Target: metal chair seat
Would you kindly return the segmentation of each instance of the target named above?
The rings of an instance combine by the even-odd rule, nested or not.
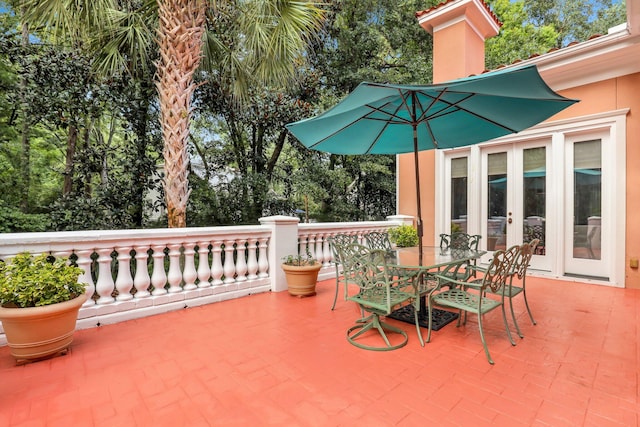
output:
[[[446,291],[438,293],[433,296],[433,303],[439,305],[444,305],[476,314],[485,314],[501,305],[500,301],[476,294],[472,293],[457,288],[453,288]]]

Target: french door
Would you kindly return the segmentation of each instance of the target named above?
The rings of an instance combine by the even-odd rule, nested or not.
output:
[[[623,286],[625,277],[626,210],[625,203],[626,173],[625,149],[626,143],[626,109],[548,124],[482,144],[439,153],[438,164],[442,173],[437,175],[436,200],[444,201],[436,211],[436,234],[461,231],[482,236],[481,247],[489,252],[482,260],[488,262],[494,251],[537,238],[540,242],[530,266],[545,275],[591,281]]]
[[[507,248],[513,245],[538,239],[539,243],[532,261],[532,269],[551,270],[551,261],[555,251],[555,245],[549,245],[549,238],[556,226],[555,215],[550,215],[551,197],[550,188],[551,178],[550,139],[517,144],[513,144],[484,148],[481,152],[480,226],[481,233],[485,238],[485,248],[491,256],[493,251]]]
[[[603,172],[603,146],[607,146],[608,138],[606,133],[595,133],[590,135],[567,138],[565,146],[565,192],[568,196],[565,200],[564,267],[565,275],[598,278],[608,280],[607,264],[610,253],[609,249],[610,240],[606,237],[611,233],[601,233],[609,228],[612,214],[609,207],[615,204],[611,201],[612,192],[603,192],[603,188],[609,181],[607,174]]]

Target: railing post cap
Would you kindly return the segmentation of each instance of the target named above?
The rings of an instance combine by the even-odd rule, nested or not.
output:
[[[259,222],[262,224],[298,224],[301,220],[297,217],[288,216],[280,215],[271,216],[259,218]]]

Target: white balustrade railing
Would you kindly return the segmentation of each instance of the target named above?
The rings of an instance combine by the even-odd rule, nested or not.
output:
[[[398,216],[377,222],[298,224],[298,219],[291,217],[270,217],[261,219],[261,225],[198,228],[96,231],[30,233],[13,233],[0,235],[0,259],[8,259],[21,252],[48,253],[55,257],[68,257],[85,271],[78,280],[86,284],[88,299],[79,312],[78,328],[87,328],[225,300],[260,292],[286,290],[284,278],[279,267],[282,257],[297,251],[301,254],[308,252],[324,264],[318,279],[322,280],[334,277],[334,268],[328,238],[339,233],[356,234],[361,239],[366,232],[383,231],[394,225],[409,221],[411,217]],[[0,323],[0,346],[7,343]]]
[[[333,258],[328,239],[338,234],[345,234],[357,236],[359,242],[364,243],[364,234],[371,232],[382,232],[386,231],[397,223],[389,221],[383,222],[336,223],[322,223],[300,224],[298,233],[299,239],[299,254],[302,255],[308,254],[322,263],[326,267],[331,265]]]

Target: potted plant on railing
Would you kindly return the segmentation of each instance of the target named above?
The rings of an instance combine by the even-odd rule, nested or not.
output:
[[[301,297],[312,296],[316,294],[316,285],[319,271],[323,265],[308,253],[305,255],[289,255],[283,258],[282,267],[286,277],[289,293],[294,296]]]
[[[404,247],[413,247],[418,245],[418,236],[416,228],[410,225],[404,224],[389,229],[388,232],[390,242],[399,248]]]
[[[64,258],[53,259],[46,254],[35,256],[28,253],[20,253],[7,262],[0,262],[0,319],[11,353],[19,364],[58,354],[66,354],[72,341],[79,309],[86,300],[85,284],[77,282],[83,270],[79,267],[68,264],[68,260]]]

